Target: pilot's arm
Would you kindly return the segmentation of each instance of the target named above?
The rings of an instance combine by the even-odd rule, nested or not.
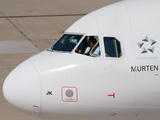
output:
[[[88,55],[91,48],[92,47],[87,47],[84,53],[84,55]]]
[[[77,39],[70,39],[72,40],[67,39],[65,40],[64,40],[60,43],[64,44],[65,42],[69,42],[75,44],[79,43],[77,41]]]

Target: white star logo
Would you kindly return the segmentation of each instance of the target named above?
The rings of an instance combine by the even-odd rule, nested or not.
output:
[[[142,40],[142,41],[137,43],[138,47],[143,49],[141,49],[141,54],[150,52],[153,53],[154,53],[154,45],[158,42],[152,39],[149,40],[147,36],[143,39]],[[151,46],[146,48],[144,45],[148,43],[148,45],[150,41],[150,45],[148,46]]]

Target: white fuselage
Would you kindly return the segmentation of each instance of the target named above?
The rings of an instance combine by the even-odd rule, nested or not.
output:
[[[76,45],[70,52],[53,50],[51,48],[36,55],[28,59],[14,69],[6,79],[3,86],[3,92],[7,101],[20,110],[41,118],[56,119],[62,120],[63,119],[69,120],[74,119],[116,120],[156,120],[160,119],[160,73],[159,69],[160,63],[160,33],[159,35],[160,27],[160,0],[126,0],[121,2],[102,8],[87,15],[82,18],[66,30],[65,34],[78,35],[82,35],[82,37]],[[99,41],[101,55],[96,57],[83,55],[75,52],[85,36],[96,36]],[[107,56],[104,38],[115,38],[120,44],[121,55],[118,57]]]

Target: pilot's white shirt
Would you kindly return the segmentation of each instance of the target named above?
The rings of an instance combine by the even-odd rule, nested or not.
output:
[[[91,48],[92,47],[87,47],[84,53],[88,54]]]
[[[100,55],[100,48],[98,46],[96,49],[92,54],[96,55]],[[92,47],[87,47],[84,53],[88,54],[91,48]]]

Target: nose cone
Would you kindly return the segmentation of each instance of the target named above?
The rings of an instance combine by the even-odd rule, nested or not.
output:
[[[40,102],[41,90],[40,85],[41,87],[40,81],[40,77],[38,73],[34,67],[29,60],[27,60],[21,64],[17,67],[9,74],[4,82],[3,87],[3,93],[6,100],[12,105],[21,111],[22,111],[31,115],[38,117],[40,112]]]

